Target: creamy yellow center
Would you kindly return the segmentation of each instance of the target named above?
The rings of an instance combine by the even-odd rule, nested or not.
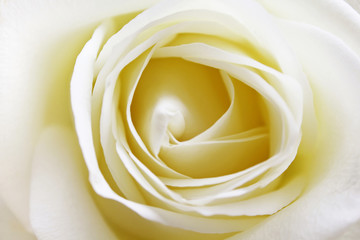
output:
[[[263,117],[263,100],[257,92],[238,80],[224,74],[217,69],[194,63],[178,58],[151,59],[143,73],[136,88],[131,107],[131,114],[134,125],[139,135],[152,153],[167,165],[179,173],[193,177],[211,177],[238,172],[265,160],[269,157],[269,140]]]

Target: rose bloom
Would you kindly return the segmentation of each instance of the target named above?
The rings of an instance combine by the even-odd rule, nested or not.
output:
[[[360,239],[360,234],[360,5],[359,1],[325,0],[184,0],[150,1],[100,0],[48,1],[2,0],[0,4],[0,100],[1,146],[0,185],[0,239],[230,239]]]

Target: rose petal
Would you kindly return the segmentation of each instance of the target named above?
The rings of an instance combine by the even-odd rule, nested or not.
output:
[[[34,240],[37,238],[31,233],[27,232],[23,225],[19,221],[1,199],[0,200],[0,238],[3,239],[15,239],[30,240]]]
[[[278,189],[270,192],[262,194],[259,196],[245,200],[241,200],[229,203],[221,204],[210,206],[199,207],[198,211],[202,212],[202,214],[211,216],[212,215],[242,216],[270,215],[273,214],[289,204],[297,198],[303,189],[304,181],[301,177],[296,177],[286,182],[285,185]]]
[[[345,229],[344,233],[340,234],[342,235],[338,237],[340,238],[336,238],[336,240],[346,240],[357,239],[360,235],[360,220],[355,223],[351,225],[347,228]]]
[[[40,239],[79,239],[117,239],[112,231],[104,220],[93,200],[91,196],[91,190],[87,178],[87,172],[77,140],[76,135],[67,129],[59,127],[54,127],[45,130],[41,136],[36,149],[33,162],[33,172],[31,182],[31,194],[30,198],[31,222],[37,237]]]
[[[359,13],[360,13],[360,2],[357,0],[346,0],[347,3],[351,6]]]
[[[207,141],[199,143],[182,144],[163,147],[159,155],[167,165],[176,170],[189,176],[196,177],[210,177],[229,174],[243,170],[260,162],[267,159],[268,155],[268,140],[267,135],[259,135],[246,138],[233,140],[211,141]]]
[[[316,109],[319,121],[319,143],[314,154],[310,155],[308,161],[307,173],[312,177],[307,191],[296,201],[285,209],[271,217],[266,221],[246,233],[235,235],[232,239],[244,238],[249,239],[262,239],[266,238],[287,239],[330,239],[340,235],[350,226],[360,220],[360,175],[359,164],[360,154],[359,150],[360,114],[358,104],[360,100],[360,58],[336,36],[310,25],[281,21],[283,29],[291,44],[304,66],[304,70],[309,77],[313,89]]]
[[[348,46],[360,55],[360,48],[359,44],[360,34],[360,14],[353,9],[344,1],[328,1],[324,0],[316,1],[309,0],[299,1],[294,1],[278,0],[270,2],[265,0],[257,0],[260,2],[275,16],[285,19],[296,21],[300,23],[305,23],[313,25],[330,32],[335,35],[341,38],[346,44]],[[360,4],[356,3],[355,6]]]

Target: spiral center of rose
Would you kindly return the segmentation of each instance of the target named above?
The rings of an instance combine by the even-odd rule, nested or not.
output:
[[[264,106],[262,97],[253,89],[217,69],[177,58],[156,58],[149,61],[143,73],[136,88],[131,107],[131,114],[134,125],[140,136],[153,155],[178,172],[193,177],[211,177],[234,173],[254,165],[269,158],[269,141],[267,128],[264,119]]]

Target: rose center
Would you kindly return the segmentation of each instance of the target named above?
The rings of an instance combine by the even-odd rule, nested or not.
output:
[[[269,155],[269,141],[265,115],[263,99],[257,92],[237,79],[233,78],[217,69],[194,63],[177,58],[166,58],[162,59],[152,59],[145,69],[136,88],[131,106],[131,112],[132,120],[137,131],[147,147],[152,154],[177,172],[193,177],[211,177],[234,173],[247,168],[267,159]]]

